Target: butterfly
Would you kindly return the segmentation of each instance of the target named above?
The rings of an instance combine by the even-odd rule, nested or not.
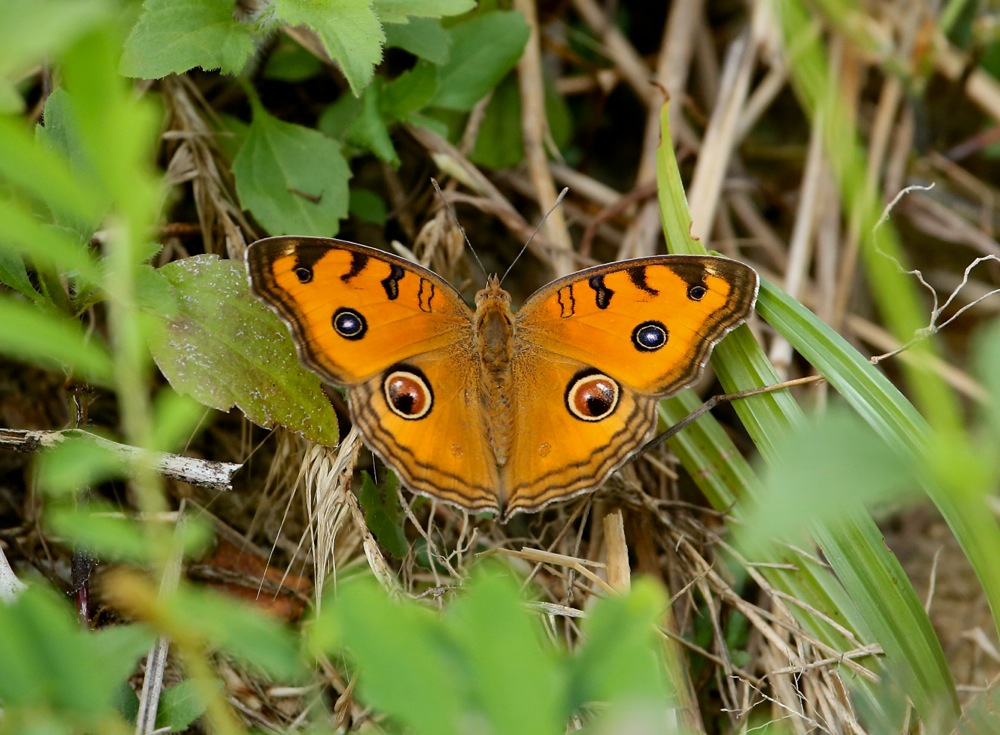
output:
[[[369,446],[411,490],[474,512],[494,510],[502,519],[595,489],[617,468],[638,451],[656,428],[656,401],[692,384],[700,375],[716,342],[750,316],[758,292],[758,275],[748,265],[722,257],[679,255],[645,257],[588,268],[548,283],[512,312],[510,296],[493,275],[477,294],[473,311],[454,287],[433,272],[401,258],[370,247],[335,239],[285,236],[259,240],[245,253],[252,289],[288,323],[302,362],[326,381],[346,388],[352,418]]]

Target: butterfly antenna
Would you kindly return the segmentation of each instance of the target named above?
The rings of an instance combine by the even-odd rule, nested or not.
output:
[[[461,224],[453,207],[449,201],[445,198],[437,180],[431,176],[431,182],[434,188],[444,205],[447,209],[454,223],[461,233],[468,247],[484,274],[488,274],[485,267],[468,237],[464,228]]]
[[[500,284],[504,281],[509,273],[517,262],[525,252],[548,218],[559,205],[568,193],[568,187],[564,187],[558,196],[552,207],[548,210],[526,242],[507,268],[500,280]]]

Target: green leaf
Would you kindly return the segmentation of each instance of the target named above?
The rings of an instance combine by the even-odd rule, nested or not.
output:
[[[180,732],[188,728],[194,720],[202,715],[205,710],[205,702],[198,688],[198,683],[191,680],[186,680],[164,689],[160,697],[156,720],[156,727],[158,731],[163,727],[168,732]],[[221,681],[217,683],[221,695],[222,686]]]
[[[515,76],[509,74],[496,88],[488,104],[476,137],[475,143],[469,159],[480,165],[495,168],[515,167],[524,159],[520,92],[518,82]]]
[[[382,92],[382,109],[388,121],[407,121],[417,112],[425,108],[431,102],[438,88],[438,68],[432,64],[419,64],[386,84]]]
[[[10,358],[35,364],[58,371],[69,371],[77,377],[95,385],[105,386],[110,385],[113,371],[110,355],[94,336],[88,335],[78,321],[57,316],[31,304],[10,297],[0,298],[0,353]]]
[[[286,39],[278,44],[268,57],[266,66],[263,71],[263,76],[267,78],[292,83],[301,82],[319,74],[323,68],[323,62],[313,54],[301,46]]]
[[[281,424],[319,443],[335,446],[338,439],[336,414],[322,391],[320,379],[300,365],[287,328],[249,289],[246,273],[242,265],[210,256],[198,256],[170,263],[159,270],[174,287],[179,307],[177,315],[162,323],[162,333],[150,347],[157,365],[177,392],[190,395],[203,404],[224,411],[236,405],[256,424],[266,427]]]
[[[232,166],[240,201],[271,234],[288,234],[330,236],[336,234],[340,222],[347,214],[349,169],[337,143],[315,130],[281,121],[267,114],[260,106],[256,106],[250,131]]]
[[[365,222],[381,226],[387,222],[388,212],[385,201],[377,194],[369,190],[356,187],[351,189],[349,207],[350,214]]]
[[[428,18],[411,19],[408,23],[388,23],[385,28],[386,46],[400,48],[418,57],[437,65],[443,65],[448,61],[452,42],[452,37],[437,20]]]
[[[457,15],[472,10],[475,6],[474,0],[374,0],[374,7],[380,19],[386,23],[405,23],[408,17],[427,17],[434,18]]]
[[[530,30],[522,15],[512,11],[498,11],[485,14],[450,30],[453,42],[450,58],[440,71],[438,91],[433,101],[434,106],[452,110],[468,111],[484,96],[498,84],[505,74],[513,68],[519,59],[530,34]]]
[[[0,249],[0,282],[36,302],[43,301],[44,297],[35,289],[28,275],[23,258],[18,254],[8,250]]]
[[[402,527],[403,514],[399,504],[397,489],[399,484],[398,478],[395,473],[388,473],[388,478],[380,489],[367,472],[362,472],[362,488],[358,495],[358,500],[365,514],[366,525],[379,543],[397,560],[405,557],[409,549],[407,540]]]
[[[362,104],[359,115],[354,119],[347,133],[347,142],[353,146],[369,151],[385,162],[398,168],[399,160],[380,109],[381,85],[376,83],[367,87],[362,95]]]
[[[173,73],[181,73],[197,67],[207,70],[219,69],[224,73],[236,74],[241,71],[255,49],[250,26],[235,19],[235,0],[145,0],[140,18],[126,41],[121,60],[121,71],[124,75],[149,79],[158,79]]]
[[[385,38],[378,18],[372,9],[370,0],[273,0],[275,17],[292,26],[307,25],[316,32],[329,56],[338,62],[354,94],[359,95],[372,78],[375,66],[381,59],[383,45]]]

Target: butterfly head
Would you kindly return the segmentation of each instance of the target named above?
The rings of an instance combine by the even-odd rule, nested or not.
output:
[[[510,294],[501,287],[499,278],[495,275],[488,276],[487,286],[476,293],[475,302],[478,312],[497,311],[509,312],[511,300]]]

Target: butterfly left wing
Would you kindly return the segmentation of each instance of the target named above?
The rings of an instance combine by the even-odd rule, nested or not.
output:
[[[757,273],[738,261],[706,256],[661,256],[631,260],[588,269],[551,283],[533,295],[515,315],[516,333],[521,343],[516,374],[534,376],[520,388],[514,402],[518,409],[512,454],[503,472],[504,501],[509,512],[535,510],[553,500],[568,497],[595,487],[642,446],[655,426],[655,400],[692,384],[701,373],[713,346],[729,331],[744,322],[754,307],[758,286]]]
[[[353,419],[367,442],[411,489],[473,510],[496,508],[497,468],[488,440],[478,395],[479,365],[474,349],[473,314],[454,288],[435,273],[397,257],[359,244],[325,238],[273,237],[251,244],[246,257],[253,289],[288,323],[303,363],[331,383],[346,386]]]

